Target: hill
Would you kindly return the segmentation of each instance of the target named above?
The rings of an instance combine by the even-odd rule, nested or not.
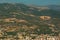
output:
[[[56,10],[52,10],[51,8],[47,7],[42,7],[38,8],[29,6],[28,5],[20,4],[16,4],[2,3],[4,4],[0,4],[0,29],[4,30],[2,32],[9,34],[10,33],[14,34],[15,32],[18,33],[24,33],[25,32],[27,34],[39,34],[37,35],[43,34],[56,35],[58,35],[60,32],[60,11]]]

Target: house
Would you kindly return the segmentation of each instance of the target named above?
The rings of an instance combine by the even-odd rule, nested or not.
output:
[[[27,37],[26,35],[25,40],[31,40],[32,38],[28,36]]]
[[[55,40],[55,37],[53,36],[47,36],[47,40]]]

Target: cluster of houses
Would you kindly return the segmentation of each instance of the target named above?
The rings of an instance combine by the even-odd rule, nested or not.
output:
[[[44,35],[35,35],[35,39],[34,37],[33,39],[32,36],[34,36],[34,35],[31,36],[23,36],[23,35],[18,33],[17,35],[13,36],[13,35],[1,36],[0,35],[0,40],[60,40],[60,36],[56,36]]]
[[[56,36],[52,36],[47,34],[45,36],[44,34],[38,35],[36,34],[24,35],[23,34],[18,32],[16,35],[10,35],[4,34],[2,27],[0,30],[0,40],[60,40],[60,35]],[[9,31],[8,30],[8,32],[9,32]],[[25,34],[25,33],[24,32],[24,34]]]
[[[58,36],[53,36],[47,35],[49,36],[45,35],[42,35],[44,36],[39,36],[34,39],[37,40],[60,40],[60,37]]]

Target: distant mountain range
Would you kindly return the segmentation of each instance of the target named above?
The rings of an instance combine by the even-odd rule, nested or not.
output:
[[[40,6],[30,5],[33,7],[49,7],[47,8],[55,10],[60,11],[60,5],[52,5]]]
[[[51,9],[55,10],[60,11],[60,5],[49,5],[48,7]]]

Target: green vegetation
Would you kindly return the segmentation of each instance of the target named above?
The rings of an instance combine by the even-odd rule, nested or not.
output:
[[[60,33],[60,27],[59,24],[60,24],[60,11],[52,10],[52,9],[41,10],[41,11],[38,11],[38,9],[33,7],[33,9],[29,9],[29,8],[32,8],[32,7],[27,6],[23,4],[7,4],[8,3],[0,4],[0,19],[1,21],[0,21],[0,25],[2,25],[2,27],[6,28],[5,27],[8,27],[9,26],[9,27],[13,27],[16,26],[16,27],[19,27],[19,29],[17,29],[18,30],[18,32],[25,32],[26,33],[32,34],[35,33],[35,34],[53,34],[55,35],[57,34]],[[50,20],[42,20],[39,18],[39,16],[50,16],[51,18]],[[4,19],[8,19],[8,18],[17,18],[13,20],[10,20],[10,21],[14,21],[14,22],[5,22],[5,20]],[[27,22],[17,22],[18,20],[21,20],[22,19],[22,20],[26,20]],[[55,25],[54,28],[52,27],[47,24],[54,24]],[[12,34],[15,35],[15,32],[9,32],[7,34]],[[52,31],[52,29],[50,29],[50,27],[53,28],[55,31]],[[30,14],[34,15],[34,16],[31,16]],[[35,28],[35,26],[37,27]],[[24,29],[23,27],[25,27]],[[48,23],[46,24],[46,23]],[[34,25],[36,25],[34,26]],[[32,27],[34,27],[32,28]],[[56,32],[56,31],[58,31]],[[1,19],[2,19],[2,20]],[[17,20],[17,21],[16,21]],[[30,28],[31,27],[31,28]]]

